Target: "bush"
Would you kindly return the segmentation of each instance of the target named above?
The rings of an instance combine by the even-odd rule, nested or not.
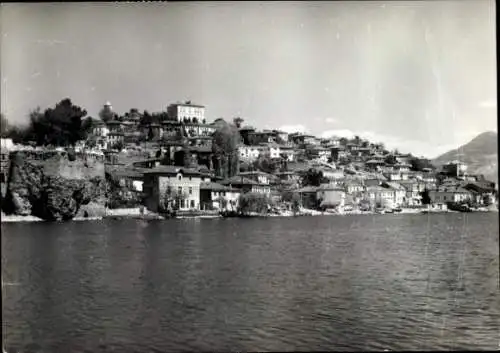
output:
[[[271,203],[267,195],[258,193],[247,193],[240,195],[239,201],[239,211],[244,214],[253,213],[251,212],[262,213],[266,213]]]

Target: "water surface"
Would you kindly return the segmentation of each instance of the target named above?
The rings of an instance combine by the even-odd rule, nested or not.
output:
[[[145,223],[133,220],[60,223],[2,224],[2,273],[4,278],[3,327],[5,348],[27,351],[96,352],[226,350],[236,351],[347,350],[498,349],[500,344],[499,235],[498,214],[437,214],[433,215],[405,215],[244,219],[174,220]]]

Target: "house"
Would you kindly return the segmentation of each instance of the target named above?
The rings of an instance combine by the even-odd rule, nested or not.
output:
[[[322,166],[317,169],[322,172],[323,176],[332,182],[338,182],[338,181],[343,179],[344,177],[344,171],[340,169],[329,168],[325,166]]]
[[[170,205],[175,206],[180,210],[200,209],[200,186],[202,182],[210,180],[199,172],[191,169],[174,166],[159,166],[150,170],[144,171],[144,182],[143,187],[146,198],[146,206],[150,211],[159,212],[165,209]]]
[[[92,118],[92,127],[91,134],[97,137],[106,137],[110,130],[109,129],[106,125],[106,123],[100,119],[98,119]]]
[[[318,205],[317,192],[318,187],[309,186],[307,186],[293,191],[293,194],[294,193],[299,195],[302,207],[306,208],[307,209],[316,209]]]
[[[287,185],[291,187],[296,187],[299,185],[300,181],[300,175],[296,172],[291,171],[287,171],[285,172],[279,172],[275,173],[275,175],[283,185]]]
[[[170,104],[167,108],[167,112],[169,119],[175,120],[179,122],[188,121],[186,120],[194,121],[202,123],[205,121],[205,107],[201,105],[192,104],[189,101],[185,103],[180,103]]]
[[[298,145],[319,145],[321,141],[314,136],[306,134],[296,133],[294,133],[289,135],[289,140]]]
[[[244,144],[247,145],[251,145],[253,141],[250,141],[250,136],[255,132],[255,128],[254,128],[250,126],[244,126],[239,129],[239,132]]]
[[[395,206],[401,206],[406,203],[406,189],[401,184],[393,182],[383,182],[381,186],[390,189],[394,191],[394,197],[393,201]]]
[[[423,181],[410,180],[405,181],[400,181],[399,184],[403,186],[406,191],[406,204],[410,206],[421,205],[422,198],[421,193],[426,189],[426,185]]]
[[[132,163],[133,167],[138,168],[149,168],[147,169],[155,168],[161,165],[162,159],[163,158],[149,158],[151,159],[146,159],[138,161]]]
[[[390,181],[395,181],[408,180],[410,175],[409,172],[399,171],[387,171],[381,174],[388,179]]]
[[[401,173],[405,172],[409,172],[410,170],[411,165],[406,163],[396,163],[393,167],[394,171]]]
[[[119,143],[124,143],[124,136],[123,132],[117,131],[112,131],[108,133],[106,137],[106,144],[112,148],[114,148],[115,145]]]
[[[385,165],[385,162],[381,160],[373,159],[371,159],[366,162],[365,163],[366,168],[367,170],[376,171],[378,170]]]
[[[344,187],[345,191],[349,194],[359,193],[363,192],[365,188],[361,182],[354,180],[348,180],[344,182]]]
[[[289,139],[289,134],[286,132],[278,130],[273,130],[277,137],[277,142],[280,143],[287,143]]]
[[[269,184],[260,184],[256,181],[250,179],[240,175],[241,176],[235,176],[220,182],[220,184],[241,190],[242,193],[245,193],[249,192],[265,194],[269,195],[271,191],[271,188]]]
[[[341,188],[334,185],[328,184],[321,184],[317,189],[317,193],[316,197],[320,202],[320,207],[331,208],[344,207],[345,203],[346,195],[345,191]]]
[[[280,151],[281,155],[285,157],[288,162],[292,162],[296,160],[296,151],[294,147],[289,145],[280,145]]]
[[[472,193],[468,190],[459,185],[440,185],[437,189],[429,191],[429,195],[431,202],[437,204],[451,202],[461,202],[472,199]]]
[[[120,186],[128,188],[130,190],[137,192],[143,192],[143,180],[144,176],[143,171],[139,170],[135,168],[129,168],[123,167],[125,168],[115,168],[109,172],[110,176],[119,183]]]
[[[380,186],[382,182],[383,181],[378,178],[369,178],[364,180],[364,184],[366,187],[375,186]]]
[[[193,120],[186,120],[188,121],[182,123],[188,137],[205,136],[210,136],[215,132],[216,128],[212,125],[204,123],[197,121],[195,117]]]
[[[314,146],[307,146],[306,149],[306,157],[309,159],[318,159],[324,163],[328,162],[328,161],[331,156],[331,150],[325,147],[317,146],[312,145]]]
[[[252,144],[271,143],[276,143],[278,134],[276,132],[272,131],[265,131],[257,132],[253,131],[248,134],[248,138],[249,140]]]
[[[395,190],[391,188],[386,188],[379,186],[370,186],[366,188],[366,193],[367,199],[371,202],[369,203],[373,203],[379,207],[385,207],[390,208],[394,207]]]
[[[486,205],[492,204],[496,202],[496,196],[495,188],[485,183],[477,182],[473,182],[471,183],[467,183],[463,188],[471,193],[474,197],[474,201],[480,204],[488,204]]]
[[[263,185],[268,185],[270,184],[272,175],[259,171],[251,171],[247,172],[242,172],[237,175],[243,177],[244,177]]]
[[[241,194],[241,190],[227,186],[218,183],[210,182],[203,182],[200,186],[200,208],[206,210],[206,209],[233,210],[237,210],[239,198]]]
[[[261,146],[251,145],[242,145],[238,147],[238,150],[240,159],[246,162],[252,162],[258,159],[260,155],[263,151],[265,149]]]
[[[467,165],[457,160],[449,162],[441,167],[444,174],[451,176],[455,176],[457,177],[464,174],[467,170]]]
[[[262,150],[263,154],[272,159],[276,159],[281,158],[281,150],[279,145],[275,143],[261,143],[260,146],[262,146]]]
[[[121,121],[115,120],[111,120],[106,123],[109,132],[123,132],[123,125]]]

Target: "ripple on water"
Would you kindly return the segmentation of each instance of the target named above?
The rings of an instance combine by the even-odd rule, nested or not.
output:
[[[500,298],[498,292],[498,221],[495,215],[471,214],[465,223],[461,215],[450,214],[419,218],[411,216],[381,217],[317,217],[293,219],[205,220],[195,223],[186,220],[150,223],[139,227],[134,220],[93,222],[86,224],[2,224],[2,270],[9,281],[23,284],[6,288],[3,311],[6,348],[27,351],[62,351],[85,352],[248,350],[252,351],[315,350],[403,350],[498,349]]]

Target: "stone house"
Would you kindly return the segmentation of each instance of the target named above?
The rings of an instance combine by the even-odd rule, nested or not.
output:
[[[446,186],[441,186],[436,189],[429,192],[429,196],[432,203],[437,204],[452,202],[461,202],[469,200],[472,200],[472,193],[466,189],[465,189],[459,185],[444,185]]]
[[[241,175],[238,175],[225,180],[219,183],[224,185],[241,190],[242,193],[246,193],[249,192],[265,194],[269,195],[271,191],[271,186],[268,184],[262,184],[258,182],[245,177]]]
[[[210,182],[203,182],[200,186],[200,209],[217,209],[222,210],[223,208],[221,204],[223,198],[226,204],[224,208],[226,210],[237,210],[239,198],[241,194],[241,190],[227,186],[218,183]]]
[[[201,183],[210,181],[209,177],[204,175],[197,171],[191,169],[174,166],[159,166],[149,170],[144,171],[144,182],[143,187],[146,200],[146,207],[154,212],[158,212],[162,210],[168,202],[168,198],[171,198],[172,203],[176,205],[179,210],[200,210],[200,187]]]
[[[322,184],[317,188],[316,195],[317,199],[321,201],[320,207],[333,208],[340,207],[344,207],[345,203],[346,195],[345,191],[341,188],[334,185],[326,184]]]

